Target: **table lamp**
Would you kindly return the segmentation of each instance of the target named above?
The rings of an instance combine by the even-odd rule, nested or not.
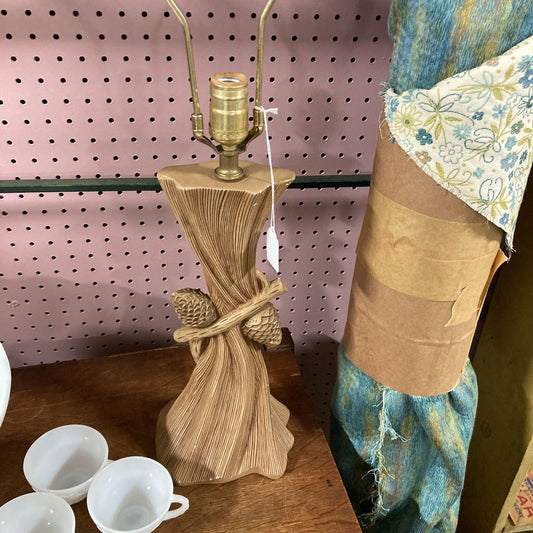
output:
[[[202,266],[209,294],[188,288],[175,291],[172,296],[173,305],[184,326],[173,333],[176,342],[188,342],[196,364],[187,384],[177,399],[167,404],[159,415],[156,432],[156,456],[169,470],[176,484],[222,483],[254,472],[273,479],[283,475],[294,439],[287,426],[289,410],[270,394],[268,377],[262,353],[262,344],[280,344],[281,330],[278,313],[269,301],[287,291],[280,278],[270,282],[255,266],[256,247],[264,223],[275,201],[294,179],[294,172],[284,169],[274,169],[248,161],[239,161],[238,157],[265,128],[265,111],[261,105],[264,24],[275,0],[268,0],[259,21],[255,107],[253,111],[253,127],[248,131],[248,92],[246,75],[233,72],[224,72],[211,75],[210,139],[204,134],[203,117],[200,110],[190,33],[187,20],[173,0],[166,0],[184,28],[193,110],[191,118],[194,138],[212,148],[219,155],[219,161],[167,167],[158,172],[158,179],[185,234]]]

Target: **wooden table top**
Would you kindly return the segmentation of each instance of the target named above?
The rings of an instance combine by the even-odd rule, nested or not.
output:
[[[158,413],[167,402],[176,397],[186,384],[194,363],[188,351],[181,346],[123,355],[13,369],[11,401],[4,422],[0,430],[0,458],[2,469],[0,480],[0,504],[32,490],[23,476],[22,463],[26,451],[33,441],[44,432],[56,426],[76,423],[90,425],[100,431],[108,441],[111,460],[136,454],[155,458],[155,427]],[[222,532],[361,532],[336,468],[324,435],[313,414],[311,404],[292,353],[288,351],[266,353],[265,358],[269,372],[272,394],[290,409],[291,415],[288,426],[295,437],[295,445],[289,453],[287,472],[278,481],[251,475],[226,484],[179,487],[176,492],[189,497],[190,509],[183,517],[165,522],[156,530],[160,533],[179,531],[183,533]],[[85,500],[74,505],[77,533],[90,533],[98,531],[88,514]]]

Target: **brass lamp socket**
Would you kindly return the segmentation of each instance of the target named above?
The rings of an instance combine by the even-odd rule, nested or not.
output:
[[[210,118],[209,131],[212,138],[226,149],[237,145],[246,139],[248,132],[248,79],[243,73],[223,72],[212,75],[210,83]]]

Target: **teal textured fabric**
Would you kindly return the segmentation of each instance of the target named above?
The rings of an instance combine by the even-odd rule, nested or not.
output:
[[[412,89],[429,89],[438,82],[460,72],[474,68],[491,58],[498,56],[533,34],[533,0],[392,0],[388,23],[389,34],[394,41],[394,47],[389,76],[389,84],[396,93]]]
[[[468,363],[460,384],[448,394],[426,397],[407,395],[383,386],[357,368],[347,357],[341,344],[338,355],[338,379],[333,396],[332,411],[332,450],[357,515],[365,532],[380,533],[392,532],[397,533],[453,532],[456,526],[469,442],[471,437],[477,404],[477,382],[472,366]]]
[[[383,386],[357,368],[347,357],[341,344],[338,355],[339,373],[332,400],[331,439],[332,451],[363,529],[366,533],[451,533],[455,531],[470,439],[472,433],[477,403],[477,384],[473,368],[468,363],[459,386],[447,394],[430,397],[409,396]],[[394,46],[388,84],[396,93],[418,89],[430,89],[441,80],[478,66],[489,59],[498,56],[533,34],[533,0],[392,0],[388,24]],[[528,70],[521,82],[529,84],[533,72]],[[525,102],[529,114],[533,97],[531,91]]]

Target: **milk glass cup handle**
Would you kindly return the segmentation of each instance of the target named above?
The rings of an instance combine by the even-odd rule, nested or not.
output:
[[[173,494],[171,497],[171,503],[180,503],[181,507],[177,509],[168,511],[164,516],[163,520],[167,520],[175,518],[183,514],[188,510],[189,506],[189,501],[185,496]]]

